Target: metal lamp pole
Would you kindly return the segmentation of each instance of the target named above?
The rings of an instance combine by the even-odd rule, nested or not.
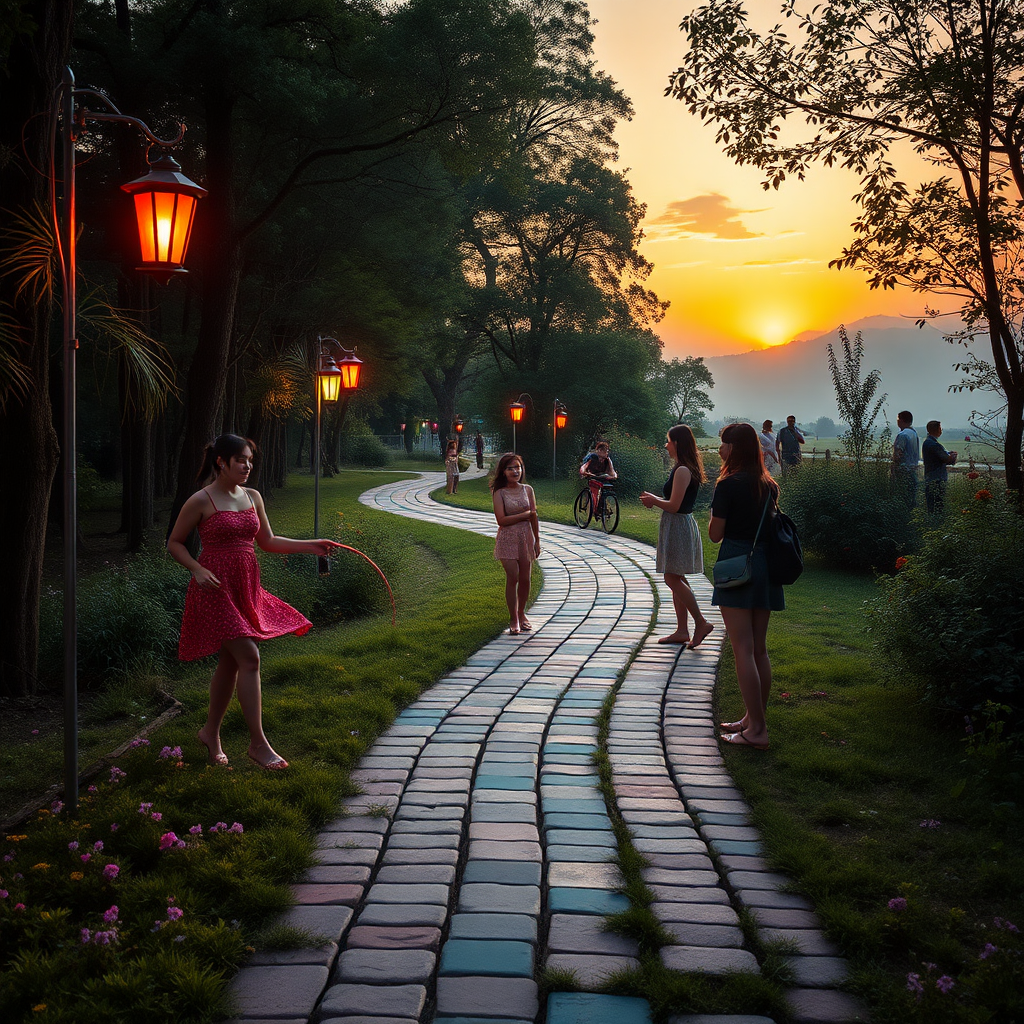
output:
[[[140,119],[122,114],[108,97],[92,89],[77,89],[71,67],[65,67],[59,92],[58,106],[62,147],[64,195],[57,236],[60,253],[64,303],[63,316],[63,502],[64,796],[69,816],[78,814],[77,566],[77,366],[77,280],[76,163],[75,144],[87,120],[133,124],[152,144],[168,150],[182,141],[185,125],[174,140],[161,140]],[[167,155],[150,164],[150,174],[121,187],[134,196],[142,253],[142,269],[165,282],[174,274],[187,272],[183,268],[196,201],[207,192],[184,176],[174,160]],[[75,104],[88,97],[107,109],[94,111]],[[55,148],[55,137],[51,135],[51,153]]]
[[[566,410],[563,404],[556,397],[553,407],[553,418],[552,422],[553,432],[552,480],[553,482],[553,497],[556,491],[557,467],[556,455],[557,447],[557,437],[559,426],[559,420],[561,420],[561,426],[564,427],[566,420]]]

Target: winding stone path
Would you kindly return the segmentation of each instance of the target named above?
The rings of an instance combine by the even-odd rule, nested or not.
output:
[[[717,974],[760,969],[745,943],[737,910],[749,908],[764,940],[787,939],[798,952],[790,958],[797,986],[786,995],[794,1022],[868,1020],[860,1004],[834,987],[846,978],[846,966],[826,939],[807,901],[781,891],[788,879],[768,871],[744,802],[722,766],[712,715],[712,693],[724,632],[704,576],[690,581],[717,628],[696,652],[655,643],[674,623],[670,595],[653,574],[653,549],[633,540],[544,523],[542,529],[544,588],[530,611],[533,633],[495,639],[406,708],[367,753],[352,777],[363,790],[319,836],[319,863],[295,889],[296,904],[282,922],[329,939],[319,948],[257,954],[231,986],[240,1022],[383,1024],[531,1024],[650,1024],[648,1001],[589,992],[553,992],[542,1007],[535,978],[540,970],[573,971],[578,987],[592,991],[617,971],[638,967],[636,943],[603,929],[603,918],[630,907],[615,863],[616,841],[592,756],[598,748],[598,715],[618,682],[606,748],[613,775],[616,808],[649,863],[643,878],[655,895],[654,913],[676,943],[662,947],[661,960],[671,970]],[[424,474],[423,479],[383,485],[361,496],[370,507],[494,536],[493,515],[439,505],[428,497],[444,474]],[[669,1024],[771,1024],[769,1017],[682,1015]]]

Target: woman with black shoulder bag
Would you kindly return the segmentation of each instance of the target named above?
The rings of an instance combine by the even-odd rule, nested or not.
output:
[[[722,543],[715,569],[712,603],[720,608],[734,654],[738,681],[746,712],[740,721],[721,724],[723,742],[763,750],[769,748],[765,711],[771,687],[771,666],[765,641],[771,612],[785,609],[784,588],[769,581],[765,525],[775,511],[779,489],[766,468],[760,441],[752,425],[734,422],[722,430],[720,450],[722,466],[714,492],[709,530],[710,540]]]

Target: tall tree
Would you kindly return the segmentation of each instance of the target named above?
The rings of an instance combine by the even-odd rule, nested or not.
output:
[[[842,324],[838,330],[842,353],[841,366],[831,342],[827,347],[829,367],[836,393],[839,412],[848,428],[838,437],[845,453],[854,460],[858,470],[862,468],[864,459],[875,442],[874,423],[888,395],[874,397],[881,383],[881,373],[875,368],[862,377],[863,341],[861,332],[857,332],[852,344]]]
[[[717,139],[733,160],[763,169],[766,187],[778,187],[789,174],[801,178],[814,161],[852,168],[861,178],[853,241],[832,265],[864,269],[872,289],[906,285],[916,290],[956,296],[969,334],[987,335],[996,374],[1007,402],[1005,460],[1008,486],[1020,492],[1022,443],[1024,436],[1024,358],[1021,315],[1024,290],[1019,258],[1024,237],[1024,8],[1018,0],[826,0],[812,4],[786,0],[779,6],[795,31],[790,35],[779,25],[763,33],[751,26],[741,0],[712,0],[682,20],[689,47],[667,90],[706,122],[718,124]],[[914,187],[902,179],[890,155],[899,143],[922,158],[904,172],[917,175],[929,163],[942,175]],[[787,122],[800,117],[811,131],[803,139]]]
[[[668,362],[660,362],[652,381],[658,389],[666,406],[677,423],[684,423],[696,429],[703,429],[703,420],[713,407],[710,391],[714,388],[714,378],[703,357],[689,356],[682,360],[675,358]]]
[[[18,274],[8,272],[0,276],[0,347],[7,371],[0,370],[0,476],[6,483],[0,509],[0,536],[5,537],[5,583],[0,589],[0,621],[3,625],[3,642],[0,646],[0,695],[15,697],[35,690],[38,640],[38,609],[49,498],[58,452],[50,401],[49,335],[52,291],[23,288]],[[3,29],[0,36],[0,216],[7,244],[16,218],[49,208],[50,124],[40,113],[48,110],[70,48],[73,6],[61,0],[37,0],[4,5]],[[12,390],[10,385],[17,380],[22,385]]]

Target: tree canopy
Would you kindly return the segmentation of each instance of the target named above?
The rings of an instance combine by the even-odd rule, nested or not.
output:
[[[1024,176],[1024,9],[1017,0],[782,0],[779,6],[784,21],[765,31],[755,30],[741,0],[713,0],[682,19],[688,49],[667,90],[706,122],[717,124],[717,140],[732,159],[764,170],[764,188],[779,187],[788,176],[802,177],[813,163],[847,167],[860,176],[859,215],[853,226],[853,239],[832,265],[865,270],[872,289],[906,285],[920,292],[957,297],[966,335],[987,336],[996,377],[1008,403],[1005,456],[1008,486],[1020,491],[1024,408],[1021,253]],[[899,168],[899,143],[921,158]],[[931,180],[913,182],[930,167],[938,172]]]

